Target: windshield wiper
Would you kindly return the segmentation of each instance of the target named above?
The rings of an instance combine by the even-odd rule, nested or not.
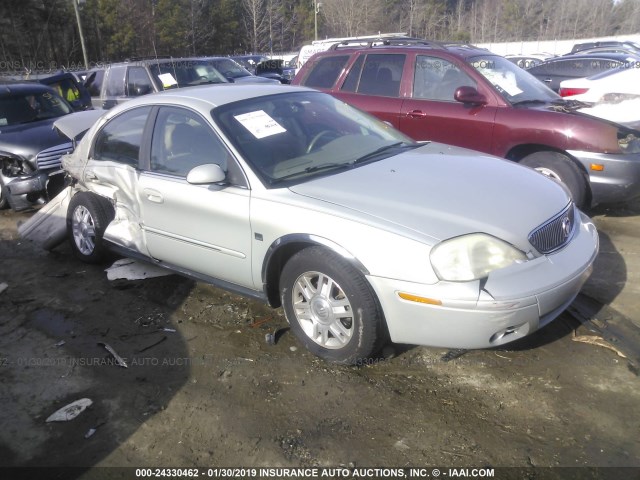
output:
[[[274,179],[274,183],[275,183],[308,173],[312,173],[321,171],[339,169],[347,169],[351,168],[352,164],[348,163],[326,163],[321,165],[311,166],[299,171]]]
[[[352,162],[353,165],[365,162],[391,149],[404,145],[403,149],[404,148],[416,148],[420,146],[419,144],[410,144],[403,141],[383,146],[377,149],[358,158]]]

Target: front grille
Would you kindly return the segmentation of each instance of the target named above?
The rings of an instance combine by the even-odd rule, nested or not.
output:
[[[38,170],[45,170],[57,168],[60,168],[62,155],[73,152],[73,145],[70,141],[41,151],[36,156],[36,165]]]
[[[560,249],[569,242],[573,235],[576,223],[575,220],[575,208],[572,202],[563,211],[532,231],[528,238],[532,246],[541,253],[548,254]]]

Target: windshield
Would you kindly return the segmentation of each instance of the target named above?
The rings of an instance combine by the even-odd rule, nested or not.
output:
[[[386,124],[328,95],[316,92],[286,93],[254,98],[218,107],[212,111],[213,118],[256,173],[267,186],[281,186],[285,183],[290,184],[348,169],[397,154],[404,149],[418,147],[417,143]]]
[[[228,83],[225,77],[212,66],[203,61],[188,60],[171,62],[151,64],[149,67],[152,73],[160,82],[165,90],[166,89],[206,84]]]
[[[55,118],[71,113],[71,108],[59,96],[52,92],[46,91],[27,94],[0,97],[0,126],[15,125],[33,122],[46,119]]]
[[[218,59],[216,60],[212,60],[211,64],[227,78],[239,78],[249,76],[252,74],[232,59]]]
[[[470,57],[467,61],[472,66],[489,81],[500,94],[508,101],[513,104],[539,101],[544,103],[556,101],[562,98],[530,74],[510,61],[502,57],[494,55]]]

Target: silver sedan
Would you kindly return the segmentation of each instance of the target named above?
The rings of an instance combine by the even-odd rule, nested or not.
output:
[[[64,169],[76,180],[67,215],[67,231],[74,253],[85,262],[99,262],[107,249],[148,260],[176,272],[282,307],[293,332],[311,352],[330,361],[356,364],[374,356],[387,341],[455,348],[488,348],[527,336],[555,318],[571,303],[589,275],[598,250],[598,235],[591,221],[575,207],[562,186],[526,167],[468,150],[435,143],[417,143],[370,116],[325,94],[298,87],[222,85],[184,89],[141,97],[110,110],[88,130],[72,155],[63,158]]]

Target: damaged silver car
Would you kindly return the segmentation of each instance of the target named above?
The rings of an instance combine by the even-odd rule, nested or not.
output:
[[[576,208],[563,186],[523,166],[465,149],[434,143],[417,143],[382,122],[326,94],[299,87],[259,85],[221,85],[143,96],[108,111],[85,135],[73,153],[63,158],[63,167],[74,179],[66,218],[68,238],[77,257],[86,262],[98,262],[109,249],[283,308],[292,331],[311,352],[329,361],[353,364],[372,357],[387,341],[469,349],[499,346],[530,334],[553,320],[571,303],[589,275],[598,250],[598,235],[590,219]],[[58,121],[55,126],[74,136],[73,118]]]

